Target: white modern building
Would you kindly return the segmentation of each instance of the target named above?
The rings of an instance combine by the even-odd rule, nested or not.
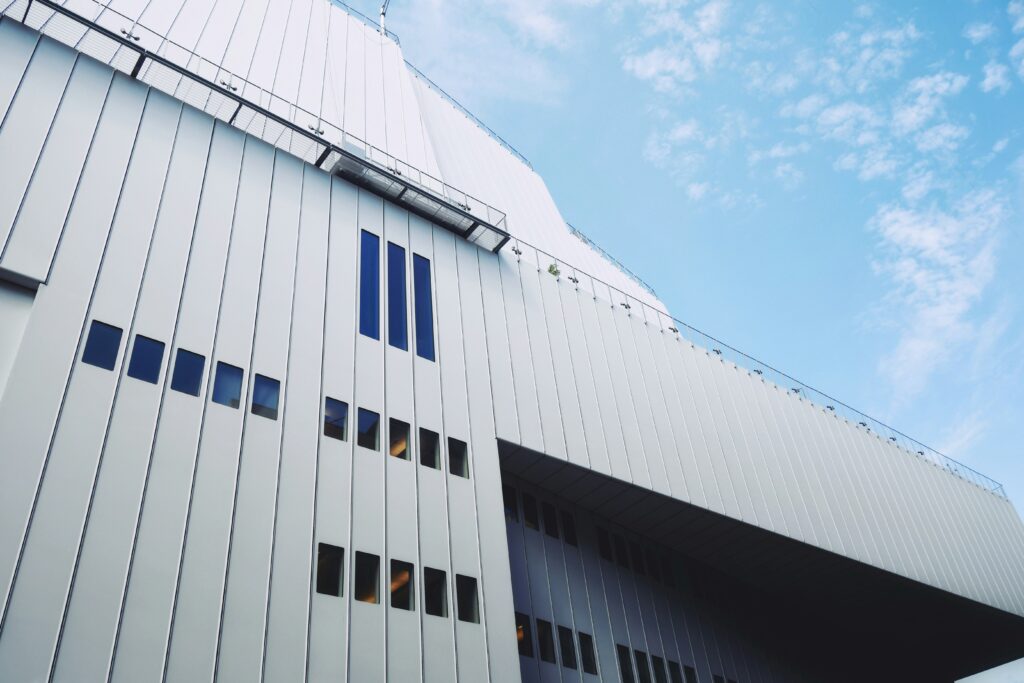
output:
[[[720,683],[947,681],[1024,655],[1024,526],[998,484],[671,318],[653,292],[568,226],[530,164],[404,60],[397,38],[331,0],[0,0],[0,659],[0,682],[529,681]]]

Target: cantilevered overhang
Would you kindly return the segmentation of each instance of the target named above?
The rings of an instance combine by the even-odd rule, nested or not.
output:
[[[622,528],[670,548],[703,567],[747,585],[766,598],[766,604],[750,611],[750,619],[762,622],[766,632],[800,634],[799,638],[772,644],[799,662],[821,662],[823,670],[844,671],[846,675],[831,681],[952,681],[1024,656],[1024,618],[751,525],[516,445],[499,440],[502,470],[595,514]]]
[[[3,14],[241,130],[378,195],[487,250],[495,253],[508,241],[505,213],[398,159],[289,102],[210,61],[104,5],[91,0],[76,2],[74,11],[51,0],[18,0],[5,6]]]

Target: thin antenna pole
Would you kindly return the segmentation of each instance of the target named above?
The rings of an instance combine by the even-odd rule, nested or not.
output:
[[[384,0],[384,1],[380,8],[380,32],[382,36],[386,36],[385,20],[386,12],[389,6],[390,0]]]

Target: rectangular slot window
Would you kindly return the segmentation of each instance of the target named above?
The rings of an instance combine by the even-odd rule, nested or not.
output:
[[[389,421],[389,455],[400,459],[409,460],[409,435],[410,427],[408,423],[392,418]]]
[[[696,671],[694,667],[689,666],[685,666],[684,670],[686,681],[686,683],[698,683],[698,679]]]
[[[404,350],[408,350],[406,275],[406,268],[405,249],[389,241],[387,245],[388,293],[388,341],[391,346]]]
[[[327,397],[325,399],[324,424],[324,435],[328,437],[344,441],[347,441],[347,430],[348,404],[342,401]]]
[[[613,557],[612,546],[609,534],[607,530],[601,527],[597,527],[599,553],[602,558],[610,562],[613,561]]]
[[[523,513],[525,526],[530,529],[539,530],[539,521],[536,501],[531,494],[523,493],[522,497]]]
[[[738,683],[733,679],[727,679],[727,683]]]
[[[670,557],[663,555],[662,560],[661,573],[665,584],[671,588],[675,588],[675,577]]]
[[[583,669],[586,674],[598,675],[597,661],[594,641],[591,635],[581,632],[579,634],[579,644],[580,656]]]
[[[469,479],[468,450],[467,443],[449,436],[448,443],[449,470],[451,474]]]
[[[712,679],[713,679],[713,683],[725,683],[725,680],[723,676],[717,674],[713,674]]]
[[[81,362],[108,370],[113,370],[116,364],[122,333],[122,329],[113,326],[99,321],[94,320],[91,324],[82,357]]]
[[[354,598],[359,601],[374,604],[379,604],[379,570],[380,558],[372,554],[356,551],[355,559]]]
[[[359,310],[359,326],[360,334],[375,339],[380,339],[379,326],[379,278],[380,274],[379,253],[379,236],[364,230],[361,233],[360,255]]]
[[[198,354],[180,348],[177,350],[171,385],[172,390],[194,396],[199,396],[201,387],[205,363],[205,358]]]
[[[669,672],[671,683],[684,683],[679,663],[670,660],[668,663]],[[685,683],[695,683],[695,681],[688,681]]]
[[[338,597],[343,596],[343,583],[344,549],[330,544],[318,543],[316,578],[316,587],[317,593]]]
[[[639,543],[635,541],[631,541],[630,546],[633,568],[636,573],[640,575],[645,575],[644,561],[642,549]]]
[[[448,617],[447,598],[446,573],[442,570],[424,567],[424,589],[423,596],[425,614],[441,617]]]
[[[656,655],[652,655],[652,666],[655,683],[668,683],[667,675],[665,667],[665,663],[664,659]]]
[[[469,577],[462,575],[456,575],[456,583],[458,612],[457,616],[459,620],[472,623],[480,623],[479,608],[479,604],[477,590],[477,578]]]
[[[420,463],[421,465],[435,469],[440,469],[439,456],[439,446],[440,438],[437,433],[424,428],[419,428],[419,441]]]
[[[518,522],[519,517],[516,496],[516,490],[512,487],[508,485],[503,485],[502,489],[505,515],[506,521]]]
[[[559,645],[561,656],[562,666],[573,670],[577,670],[577,664],[573,634],[572,630],[563,626],[558,626]]]
[[[240,405],[243,376],[242,369],[226,363],[218,361],[216,368],[212,396],[212,401],[216,403],[237,409]]]
[[[634,650],[635,659],[637,668],[637,675],[639,683],[652,683],[650,668],[647,656],[644,652],[638,650]]]
[[[557,515],[556,508],[550,503],[546,502],[542,502],[541,506],[542,510],[544,525],[544,530],[547,535],[555,539],[559,538],[559,534],[557,522]]]
[[[414,566],[410,563],[392,559],[390,563],[391,574],[390,579],[391,607],[410,611],[414,610]]]
[[[533,657],[533,649],[529,617],[521,613],[515,612],[516,628],[516,635],[518,646],[518,651],[521,656]]]
[[[280,381],[256,373],[254,379],[251,410],[253,414],[273,420],[278,419],[278,411],[280,387]]]
[[[375,451],[379,449],[379,429],[380,417],[378,413],[359,407],[358,411],[357,438],[357,442],[359,446]]]
[[[636,683],[633,672],[632,662],[629,648],[622,645],[617,645],[616,648],[622,683]]]
[[[578,544],[573,514],[563,510],[561,513],[562,529],[565,542],[572,546],[577,546]]]
[[[647,569],[652,578],[656,581],[661,582],[659,563],[656,556],[650,547],[648,547],[646,553]]]
[[[629,568],[628,550],[626,541],[620,536],[614,535],[614,539],[616,559],[619,565],[625,568]]]
[[[413,263],[415,324],[415,336],[416,352],[418,356],[431,361],[435,360],[432,302],[430,263],[427,259],[417,254],[413,254]]]
[[[165,345],[161,342],[141,335],[136,335],[127,373],[131,377],[153,384],[158,384]]]
[[[556,663],[552,626],[550,622],[540,619],[536,619],[537,629],[537,634],[539,655],[541,660],[552,663]]]

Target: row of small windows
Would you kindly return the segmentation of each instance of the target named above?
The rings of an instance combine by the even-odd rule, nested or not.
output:
[[[579,662],[577,658],[576,647],[572,629],[559,625],[557,629],[560,655],[562,666],[574,670],[582,666],[584,673],[598,675],[598,670],[594,640],[590,634],[578,632],[579,652]],[[555,652],[554,628],[551,622],[537,618],[536,623],[537,645],[537,654],[542,661],[557,664]],[[528,657],[534,657],[534,650],[530,620],[527,615],[515,612],[516,632],[519,654]]]
[[[531,495],[523,491],[521,498],[523,523],[527,529],[539,531],[543,520],[543,532],[554,539],[563,538],[566,543],[574,547],[578,546],[578,541],[574,516],[566,510],[560,510],[547,501],[541,501],[539,508],[537,500]],[[517,523],[520,519],[519,507],[516,489],[506,483],[503,487],[503,497],[506,520]]]
[[[629,647],[619,644],[616,648],[622,683],[680,683],[698,683],[696,672],[692,666],[682,666],[678,663],[653,654],[649,657],[645,652],[638,650],[632,650],[632,656]],[[723,683],[716,677],[715,683]]]
[[[631,569],[640,576],[646,576],[671,588],[675,588],[675,575],[670,558],[666,555],[657,553],[653,547],[648,545],[645,552],[644,547],[638,542],[634,540],[628,542],[621,536],[617,534],[612,534],[602,527],[597,527],[598,548],[601,558],[610,562],[614,561],[625,569]]]
[[[360,238],[359,314],[359,330],[362,335],[380,340],[380,237],[363,229]],[[408,350],[406,249],[388,241],[386,256],[387,280],[387,321],[388,343],[397,349]],[[417,254],[413,254],[413,316],[415,349],[417,356],[431,361],[435,359],[430,261]]]
[[[335,597],[344,597],[344,548],[320,542],[317,549],[316,582],[317,593]],[[380,604],[380,556],[356,550],[352,590],[354,598],[358,601],[371,604]],[[412,563],[392,558],[390,562],[389,591],[391,608],[416,611],[415,567]],[[426,614],[445,618],[449,616],[447,579],[445,570],[423,567],[422,584],[422,605]],[[480,615],[477,582],[477,578],[456,574],[455,580],[456,616],[458,620],[473,623],[480,623]]]

